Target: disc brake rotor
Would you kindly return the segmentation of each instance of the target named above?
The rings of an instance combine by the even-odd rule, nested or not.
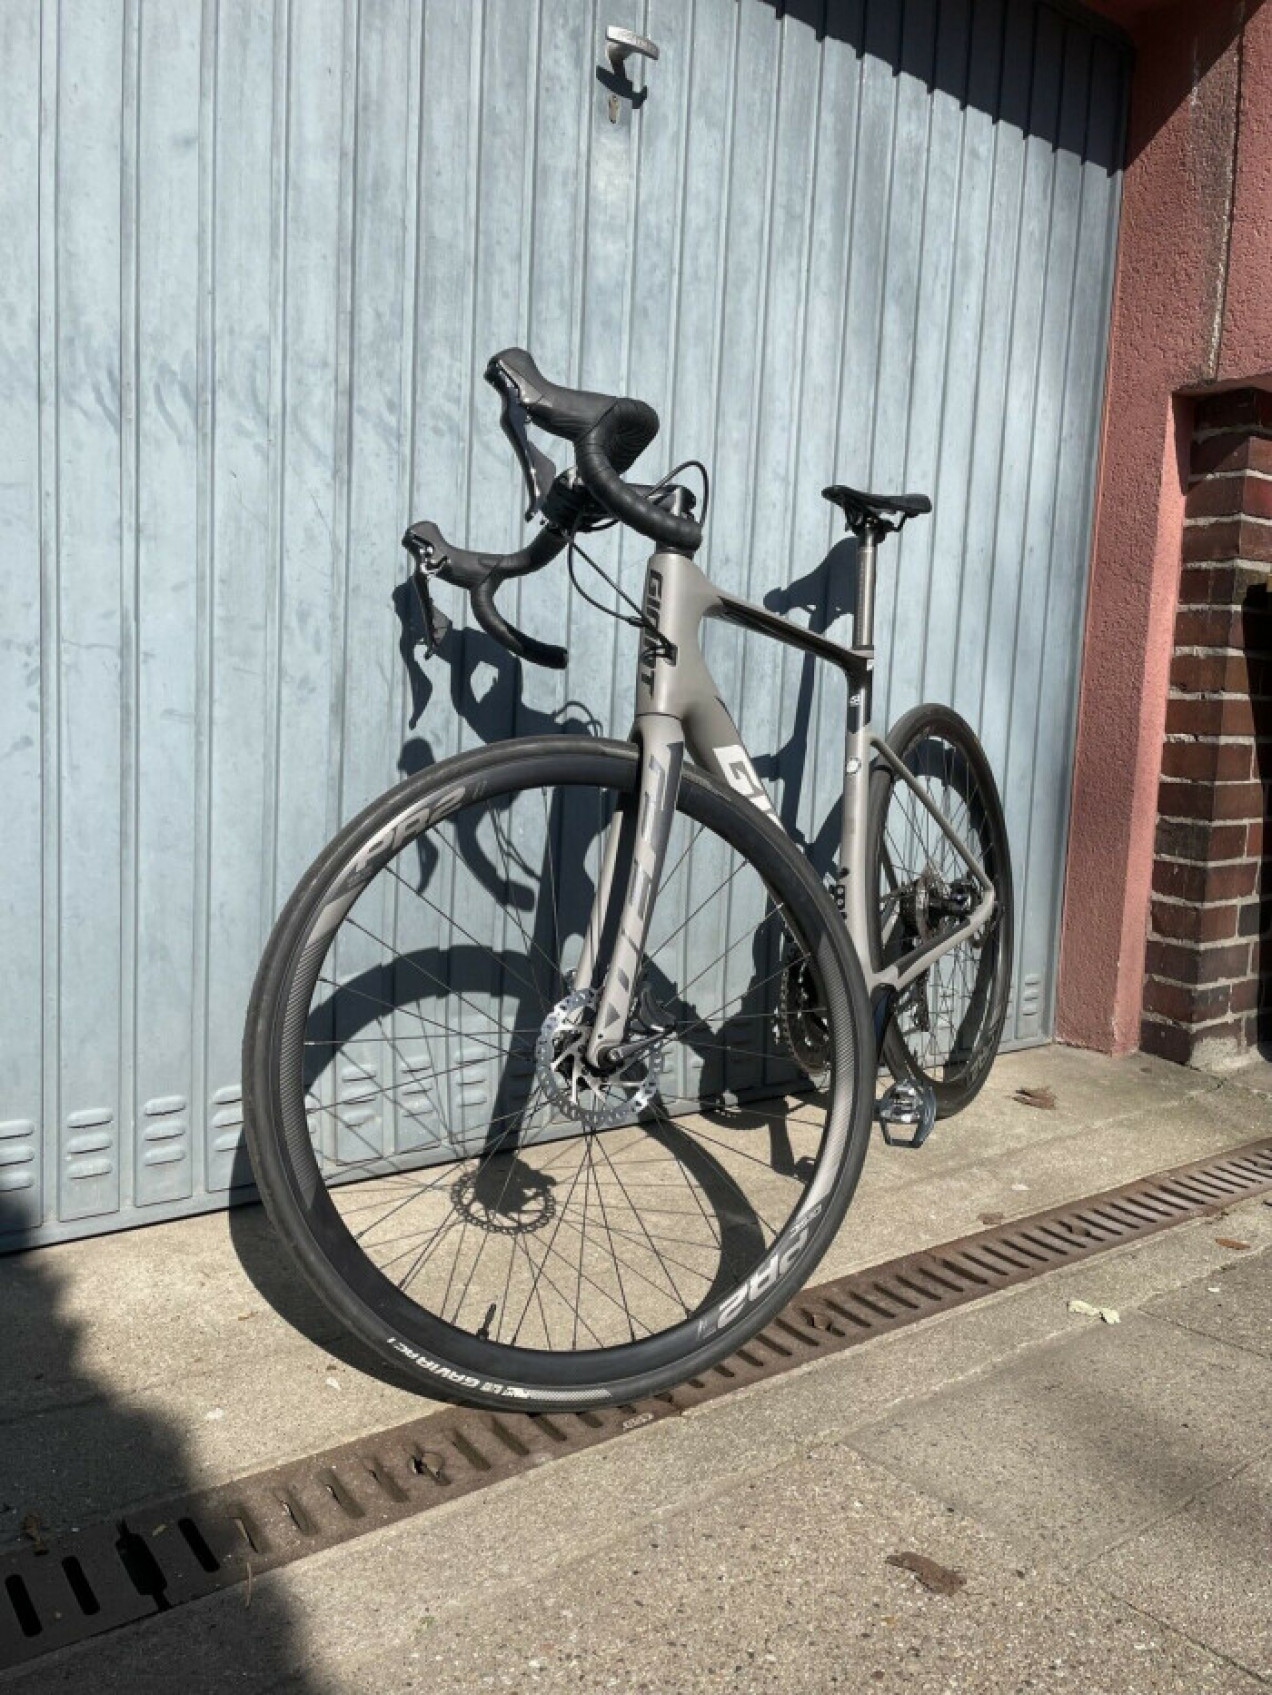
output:
[[[588,1062],[586,1052],[592,1032],[592,1020],[597,998],[594,989],[569,993],[550,1010],[537,1037],[535,1052],[537,1079],[549,1103],[564,1116],[591,1131],[609,1128],[632,1118],[649,1105],[655,1096],[662,1043],[654,1041],[611,1073],[602,1073]]]

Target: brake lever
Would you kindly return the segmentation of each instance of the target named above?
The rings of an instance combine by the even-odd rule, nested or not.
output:
[[[529,521],[540,508],[557,475],[556,467],[544,452],[529,438],[527,413],[513,380],[492,359],[484,374],[485,378],[500,394],[502,406],[500,424],[502,430],[512,447],[520,465],[527,489],[528,503],[524,520]]]

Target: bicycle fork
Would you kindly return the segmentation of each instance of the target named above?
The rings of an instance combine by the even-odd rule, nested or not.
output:
[[[643,608],[645,631],[638,662],[632,739],[640,750],[640,776],[636,797],[620,806],[610,825],[592,909],[574,979],[574,988],[598,992],[595,1020],[587,1051],[588,1062],[604,1070],[626,1038],[679,793],[686,750],[696,763],[714,772],[770,815],[776,816],[708,671],[700,647],[700,621],[720,604],[720,597],[692,560],[681,554],[659,551],[648,562]]]
[[[595,1018],[587,1053],[589,1063],[603,1070],[626,1035],[678,797],[684,754],[684,731],[678,721],[651,714],[639,723],[636,735],[641,754],[640,781],[635,803],[621,806],[610,824],[596,895],[573,985],[577,988],[592,988],[598,960],[608,962],[599,988]]]

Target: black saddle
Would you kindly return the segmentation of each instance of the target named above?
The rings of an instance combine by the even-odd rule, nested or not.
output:
[[[862,492],[843,485],[831,485],[822,490],[823,497],[842,510],[849,528],[859,535],[871,527],[886,533],[900,528],[908,518],[930,512],[933,506],[928,496],[920,494],[878,495]]]

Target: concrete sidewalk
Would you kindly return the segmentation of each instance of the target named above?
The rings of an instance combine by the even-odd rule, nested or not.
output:
[[[537,1689],[1252,1690],[1272,1686],[1272,1209],[1257,1200],[1033,1282],[273,1574],[254,1587],[190,1607],[11,1675],[22,1689],[292,1689],[298,1691]],[[27,1511],[52,1528],[118,1511],[139,1498],[239,1474],[419,1414],[421,1399],[369,1377],[285,1325],[247,1280],[239,1260],[320,1337],[331,1337],[274,1260],[257,1215],[244,1211],[0,1262],[13,1370],[3,1389],[0,1497],[10,1538]],[[1140,1058],[1116,1062],[1052,1048],[1001,1059],[980,1103],[915,1157],[878,1148],[825,1276],[977,1228],[980,1211],[1021,1214],[1272,1133],[1272,1104],[1257,1073],[1224,1082]],[[964,1576],[952,1594],[935,1593],[888,1556],[918,1554]],[[1067,1311],[1072,1295],[1121,1311],[1115,1328]],[[1021,1085],[1054,1090],[1054,1110],[1017,1104]]]

